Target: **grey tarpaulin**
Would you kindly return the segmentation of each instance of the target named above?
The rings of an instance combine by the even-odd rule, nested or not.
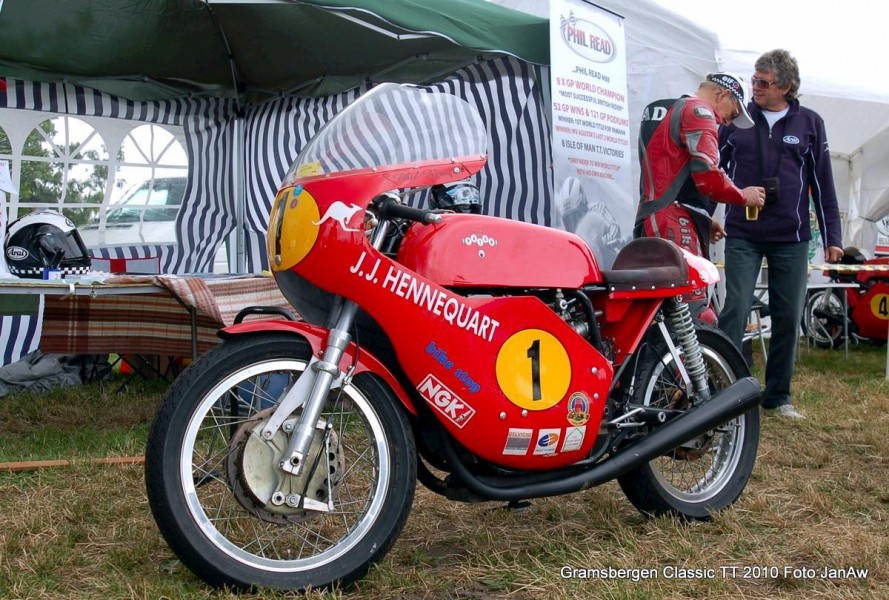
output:
[[[37,393],[43,393],[54,387],[73,387],[82,385],[85,373],[85,368],[89,367],[95,374],[103,373],[107,369],[92,369],[92,365],[95,361],[95,357],[89,357],[69,355],[46,355],[39,351],[35,351],[25,356],[20,360],[0,368],[0,397],[4,397],[12,393],[23,391],[29,391]],[[107,368],[107,359],[104,364]]]

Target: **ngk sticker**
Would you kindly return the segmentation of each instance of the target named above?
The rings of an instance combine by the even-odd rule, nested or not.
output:
[[[476,412],[473,408],[460,398],[451,390],[431,374],[428,374],[418,387],[419,392],[430,404],[449,420],[461,429],[465,426]]]

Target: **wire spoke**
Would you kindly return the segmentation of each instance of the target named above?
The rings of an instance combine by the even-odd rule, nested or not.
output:
[[[217,533],[246,556],[278,561],[307,560],[320,554],[334,551],[352,535],[366,517],[379,485],[380,459],[376,438],[369,424],[366,401],[341,390],[329,398],[320,418],[328,427],[313,444],[319,461],[316,469],[308,469],[304,475],[290,476],[280,472],[275,464],[262,465],[264,461],[276,462],[286,449],[288,435],[281,431],[271,440],[259,440],[252,431],[273,413],[273,409],[302,371],[268,371],[239,381],[222,391],[215,401],[207,404],[193,441],[192,472],[196,493],[193,505],[205,514]],[[269,498],[273,490],[306,498],[317,498],[333,507],[330,511],[317,511],[284,505],[272,505]],[[260,469],[255,474],[241,469]],[[286,376],[286,384],[281,385],[281,376]]]

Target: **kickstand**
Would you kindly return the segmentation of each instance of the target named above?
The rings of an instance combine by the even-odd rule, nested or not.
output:
[[[515,500],[509,502],[505,508],[505,510],[513,511],[517,512],[521,512],[533,506],[530,500]]]

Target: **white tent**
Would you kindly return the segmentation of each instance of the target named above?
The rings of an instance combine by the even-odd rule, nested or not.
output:
[[[800,100],[802,104],[816,111],[825,121],[830,148],[834,175],[841,211],[844,216],[844,243],[873,251],[876,241],[876,222],[889,213],[889,169],[885,168],[889,160],[889,95],[862,88],[851,88],[836,84],[828,79],[809,76],[803,71],[801,78]],[[724,50],[720,56],[723,68],[745,73],[752,73],[754,63],[760,53],[742,50]]]
[[[825,121],[831,149],[832,162],[841,211],[844,216],[844,243],[873,251],[877,236],[876,222],[889,213],[889,169],[883,167],[889,162],[889,96],[863,88],[849,89],[828,79],[809,76],[803,71],[800,102],[819,113]],[[706,73],[724,69],[749,75],[759,53],[740,50],[723,50],[716,34],[649,0],[630,3],[617,0],[596,0],[596,4],[625,18],[628,48],[629,108],[634,139],[638,132],[638,119],[644,106],[653,99],[671,97],[691,92]],[[544,0],[488,0],[496,3],[545,18],[549,18],[549,2]],[[634,180],[638,180],[638,160],[633,158]]]
[[[595,4],[624,18],[627,48],[628,104],[631,128],[632,181],[637,182],[639,178],[639,168],[636,145],[643,108],[654,99],[677,97],[693,92],[705,74],[718,70],[720,47],[716,34],[649,0],[630,2],[623,0],[596,0]],[[498,4],[544,18],[550,18],[549,0],[488,0]]]

